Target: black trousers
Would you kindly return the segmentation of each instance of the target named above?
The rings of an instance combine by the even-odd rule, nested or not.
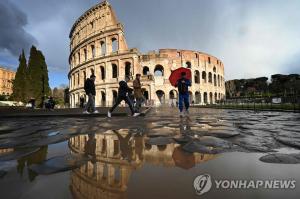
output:
[[[114,105],[110,110],[111,114],[114,110],[123,100],[128,104],[131,111],[132,116],[134,113],[133,107],[131,101],[128,96],[118,96],[115,104]]]

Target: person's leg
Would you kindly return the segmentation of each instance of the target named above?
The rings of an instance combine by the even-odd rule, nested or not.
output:
[[[123,99],[122,97],[118,96],[116,102],[113,107],[108,111],[111,113],[112,113],[115,109],[121,102]]]
[[[130,97],[125,97],[124,101],[125,99],[125,101],[128,105],[131,111],[131,114],[134,115],[134,110],[130,99],[128,98]]]
[[[95,110],[95,96],[92,96],[91,105],[92,112],[95,112],[96,108]]]
[[[90,95],[88,95],[88,101],[85,107],[85,111],[89,111],[87,110],[90,108],[92,101],[91,103],[92,98],[91,100],[92,96]]]
[[[179,105],[178,103],[180,112],[184,111],[183,110],[183,102],[184,98],[183,100],[183,94],[179,94]]]
[[[190,105],[189,98],[189,93],[188,93],[184,95],[184,99],[185,109],[188,111]]]

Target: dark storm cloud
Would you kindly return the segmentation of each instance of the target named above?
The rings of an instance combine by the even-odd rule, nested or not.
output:
[[[298,61],[291,62],[300,52],[300,0],[294,0],[285,1],[281,0],[158,0],[109,0],[120,22],[124,24],[127,43],[130,48],[137,47],[142,52],[164,48],[190,49],[209,53],[222,59],[225,65],[225,73],[226,79],[245,78],[288,72],[294,73],[298,71]],[[26,32],[34,36],[39,43],[38,48],[42,50],[45,55],[50,72],[66,73],[65,83],[67,82],[69,47],[69,32],[76,19],[86,10],[102,0],[9,0],[19,8],[16,13],[23,13],[21,17],[16,17],[13,9],[4,9],[9,15],[3,22],[13,22],[21,26],[21,38],[31,37]],[[12,5],[8,0],[0,0],[1,7]],[[28,25],[24,14],[27,13]],[[1,25],[1,36],[3,31]],[[1,10],[0,15],[4,12]]]
[[[0,51],[8,51],[14,56],[18,56],[23,48],[26,50],[33,44],[37,43],[36,39],[31,35],[27,32],[26,32],[24,28],[27,24],[27,15],[23,12],[11,2],[7,0],[0,0],[0,28],[1,26],[0,35]]]

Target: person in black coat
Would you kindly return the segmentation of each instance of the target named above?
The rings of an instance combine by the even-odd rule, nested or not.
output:
[[[139,113],[134,113],[134,112],[131,100],[130,100],[128,95],[130,95],[133,91],[133,89],[129,87],[128,86],[126,81],[120,81],[119,84],[118,94],[116,102],[112,108],[108,111],[108,117],[111,117],[111,114],[118,105],[124,100],[128,105],[131,111],[132,116],[136,117],[137,115],[138,117]]]
[[[96,95],[95,84],[94,84],[96,77],[93,73],[85,82],[84,87],[85,92],[88,97],[88,101],[85,108],[84,114],[89,114],[88,110],[91,109],[93,113],[98,113],[98,112],[95,108],[95,97]]]

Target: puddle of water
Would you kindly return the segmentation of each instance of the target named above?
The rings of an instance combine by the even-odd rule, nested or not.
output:
[[[65,142],[50,145],[33,155],[21,160],[15,161],[17,170],[11,169],[0,182],[0,191],[8,198],[28,198],[32,199],[39,198],[103,198],[146,198],[198,198],[193,187],[193,182],[196,176],[206,173],[211,175],[212,179],[286,179],[292,178],[300,182],[300,175],[296,175],[300,169],[300,165],[284,165],[266,164],[257,160],[264,154],[256,153],[233,152],[216,155],[195,153],[189,154],[181,150],[179,145],[175,143],[167,144],[163,146],[149,145],[145,143],[146,137],[131,133],[125,129],[117,131],[107,131],[103,133],[76,136]],[[45,176],[33,174],[26,166],[53,157],[67,153],[84,154],[92,156],[92,160],[87,162],[79,168],[69,171]],[[227,197],[232,198],[279,198],[283,197],[292,198],[298,194],[300,190],[233,190],[218,190],[213,187],[204,197],[213,198]],[[282,148],[277,151],[290,151],[286,148]]]
[[[282,147],[284,148],[275,149],[276,152],[284,154],[287,154],[300,153],[300,150],[294,148],[286,147]]]

